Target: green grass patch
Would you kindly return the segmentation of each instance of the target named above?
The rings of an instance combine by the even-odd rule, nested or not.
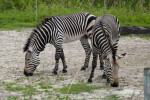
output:
[[[62,97],[58,94],[56,94],[56,96],[52,98],[52,96],[48,96],[47,98],[43,98],[43,100],[73,100],[70,98],[68,97],[70,96]]]
[[[30,85],[26,85],[23,91],[22,91],[24,95],[34,95],[38,93],[39,92],[41,92],[35,88],[34,87]]]
[[[122,91],[125,89],[122,87],[121,87],[117,90]]]
[[[72,84],[72,85],[68,94],[78,94],[82,92],[90,92],[97,89],[101,89],[103,87],[95,86],[89,86],[88,84],[84,83],[82,84]],[[66,94],[68,90],[70,85],[66,85],[68,86],[63,86],[65,87],[58,89],[59,88],[55,89],[63,94]]]
[[[7,85],[6,83],[6,88],[5,86],[6,90],[15,92],[18,91],[22,91],[24,88],[20,86],[14,86],[14,84],[12,83],[8,83]]]
[[[19,85],[15,83],[11,83],[3,82],[1,83],[6,87],[4,88],[8,91],[16,92],[20,92],[24,94],[22,95],[34,95],[39,92],[41,92],[32,86],[30,85],[19,86]]]
[[[46,5],[42,3],[41,2],[38,6],[37,15],[37,21],[36,19],[35,8],[31,7],[30,6],[24,9],[25,10],[17,9],[13,8],[9,10],[5,10],[1,12],[0,13],[0,29],[3,30],[8,30],[19,29],[29,27],[34,27],[36,26],[44,20],[43,18],[46,17],[51,17],[57,15],[64,15],[71,14],[79,12],[89,12],[93,14],[98,17],[99,16],[105,14],[104,9],[105,8],[101,7],[100,8],[92,6],[93,7],[84,6],[80,6],[80,7],[72,5],[72,6],[68,4],[69,5],[60,4]],[[149,27],[150,25],[150,13],[147,13],[142,7],[138,7],[135,11],[133,9],[124,7],[116,8],[118,7],[111,7],[105,12],[108,14],[112,14],[118,17],[119,20],[121,25],[131,25],[138,26]]]
[[[7,100],[18,100],[20,98],[18,96],[14,96],[12,97],[8,97]]]
[[[37,84],[39,85],[41,89],[48,89],[52,88],[51,84],[52,85],[51,83],[42,82]]]
[[[63,77],[58,77],[57,81],[64,81],[66,79]]]
[[[138,37],[143,38],[147,40],[149,40],[150,39],[150,35],[137,35]]]
[[[108,95],[110,96],[106,96],[102,99],[105,100],[122,100],[116,95]]]

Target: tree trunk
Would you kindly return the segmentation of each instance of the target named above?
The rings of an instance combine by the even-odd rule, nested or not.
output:
[[[150,27],[145,27],[131,26],[120,26],[120,34],[124,35],[133,34],[150,34]]]

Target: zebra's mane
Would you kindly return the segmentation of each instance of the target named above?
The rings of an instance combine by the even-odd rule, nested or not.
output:
[[[47,17],[43,19],[45,20],[35,28],[32,32],[28,38],[26,43],[23,49],[23,52],[26,52],[28,49],[34,35],[35,33],[36,35],[36,30],[39,30],[43,24],[44,24],[49,21],[52,21],[52,18]]]

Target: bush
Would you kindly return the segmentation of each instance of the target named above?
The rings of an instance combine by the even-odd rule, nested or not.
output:
[[[14,7],[14,2],[11,0],[0,0],[0,11],[8,10],[14,8],[15,6]]]
[[[49,17],[57,15],[65,15],[80,12],[89,12],[97,16],[97,17],[103,14],[105,14],[104,9],[104,0],[37,0],[38,5],[37,14],[38,19],[36,21],[35,14],[36,16],[35,9],[35,0],[0,0],[0,28],[3,29],[10,29],[24,27],[28,27],[35,26],[43,20],[43,17]],[[107,6],[106,13],[112,14],[116,16],[117,16],[120,21],[121,25],[126,25],[145,26],[150,26],[150,17],[149,8],[150,2],[147,0],[106,0]]]

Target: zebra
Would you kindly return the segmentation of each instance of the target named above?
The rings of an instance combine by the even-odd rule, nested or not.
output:
[[[102,58],[104,62],[104,72],[105,72],[108,79],[111,84],[112,87],[118,87],[119,82],[118,81],[118,74],[119,66],[117,60],[118,60],[117,58],[125,56],[125,54],[123,54],[120,56],[117,55],[117,50],[118,46],[117,46],[119,39],[120,35],[119,28],[119,20],[113,15],[109,14],[105,14],[97,18],[95,24],[93,25],[92,32],[93,30],[92,37],[92,46],[93,50],[92,52],[93,54],[92,69],[90,76],[88,80],[88,82],[92,82],[92,78],[94,77],[94,71],[97,65],[97,61],[98,53]]]
[[[92,30],[92,28],[95,23],[96,17],[93,15],[87,12],[81,12],[79,13],[64,15],[54,16],[50,18],[45,18],[45,22],[44,22],[36,28],[33,31],[30,35],[23,49],[24,52],[26,52],[25,58],[25,62],[24,73],[26,76],[32,76],[34,71],[36,68],[40,63],[40,61],[39,56],[40,52],[44,50],[46,44],[49,43],[53,45],[56,49],[55,58],[55,67],[53,71],[53,73],[57,75],[59,60],[61,58],[63,64],[63,68],[62,72],[65,73],[67,72],[67,67],[63,49],[62,47],[63,43],[67,43],[75,41],[80,39],[81,44],[85,51],[85,53],[86,55],[84,64],[81,70],[85,70],[88,66],[91,53],[91,48],[88,42],[88,40],[91,36]]]

